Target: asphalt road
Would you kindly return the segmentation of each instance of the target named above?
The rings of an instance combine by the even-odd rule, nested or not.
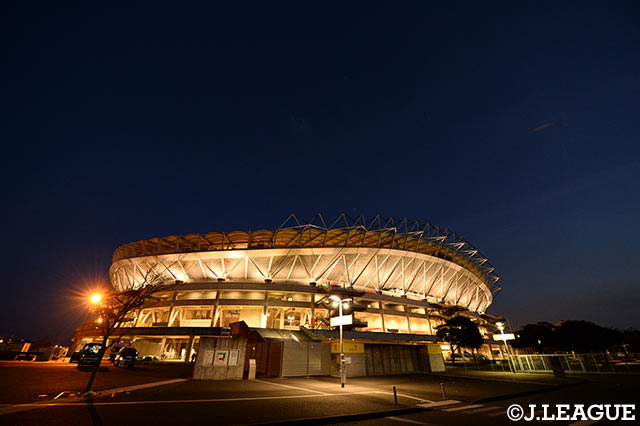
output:
[[[404,375],[349,379],[346,389],[340,389],[338,378],[261,379],[254,381],[182,381],[115,394],[105,393],[88,404],[83,400],[43,399],[52,406],[16,407],[3,399],[4,406],[0,408],[0,424],[7,425],[169,425],[198,423],[229,424],[299,423],[316,424],[334,423],[372,425],[376,424],[477,425],[513,424],[506,416],[506,408],[513,403],[534,404],[567,402],[594,403],[612,402],[616,403],[635,402],[639,394],[638,378],[628,376],[558,379],[548,376],[497,374],[489,375],[477,374],[469,377],[440,375]],[[105,389],[141,382],[176,377],[180,367],[153,365],[139,371],[114,369],[104,375],[101,386]],[[62,373],[53,366],[32,367],[49,369],[60,377],[70,377],[70,382],[79,384],[77,370],[70,369]],[[445,383],[448,405],[422,409],[419,404],[442,401],[441,383]],[[29,395],[39,388],[38,375],[31,375],[35,382],[27,385]],[[398,404],[394,403],[393,388],[395,384],[398,396]],[[30,367],[13,367],[26,373]],[[50,381],[44,381],[42,386],[50,388]],[[7,392],[2,381],[2,396]]]
[[[90,372],[78,370],[75,364],[61,362],[34,362],[0,361],[0,403],[22,403],[46,400],[64,391],[83,391],[89,378]],[[152,382],[176,378],[191,377],[193,370],[193,363],[166,363],[140,364],[134,368],[115,368],[108,362],[103,362],[103,366],[96,376],[94,384],[94,389],[101,390]],[[47,395],[42,397],[38,395]]]

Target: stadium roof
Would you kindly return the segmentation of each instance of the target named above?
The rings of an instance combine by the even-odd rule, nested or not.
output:
[[[473,273],[483,280],[495,295],[501,288],[496,282],[500,279],[495,273],[495,269],[476,248],[454,232],[436,225],[405,219],[397,220],[392,217],[384,218],[378,215],[368,220],[362,215],[352,219],[343,213],[331,222],[326,222],[320,213],[310,221],[300,220],[295,214],[291,214],[276,230],[267,230],[219,232],[211,232],[203,234],[189,234],[137,241],[121,246],[114,252],[113,261],[136,257],[176,253],[277,248],[344,247],[358,247],[387,248],[427,254],[456,263]]]

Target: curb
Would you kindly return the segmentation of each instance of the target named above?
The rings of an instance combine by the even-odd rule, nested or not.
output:
[[[340,423],[380,418],[392,416],[400,416],[422,412],[428,410],[423,408],[407,408],[403,409],[389,410],[361,413],[340,415],[336,416],[318,417],[307,418],[279,421],[247,424],[247,426],[259,426],[274,425],[283,426],[304,424],[305,425],[323,425],[335,423]]]
[[[482,398],[471,402],[473,403],[483,403],[499,401],[517,398],[538,394],[555,391],[560,389],[572,387],[577,385],[580,383],[572,383],[570,384],[564,384],[553,386],[532,390],[503,395],[500,395],[492,397]]]

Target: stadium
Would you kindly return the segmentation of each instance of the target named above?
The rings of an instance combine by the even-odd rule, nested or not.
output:
[[[330,342],[337,337],[329,321],[337,312],[336,296],[350,301],[344,304],[346,314],[352,315],[352,323],[346,326],[346,338],[371,346],[419,346],[436,341],[435,328],[454,315],[465,315],[477,323],[486,343],[484,350],[489,356],[493,355],[491,335],[498,330],[493,323],[502,319],[486,313],[500,287],[493,267],[477,249],[454,232],[432,224],[377,216],[368,220],[361,216],[353,219],[343,214],[329,223],[319,214],[310,221],[301,221],[293,214],[275,230],[216,232],[156,238],[129,243],[116,249],[109,273],[112,285],[118,292],[156,284],[174,284],[131,314],[129,322],[119,332],[143,354],[169,360],[190,360],[197,351],[201,337],[222,335],[232,323],[244,322],[258,337],[257,342],[293,341],[298,342]],[[76,346],[95,339],[97,334],[92,324],[86,323],[73,335]]]

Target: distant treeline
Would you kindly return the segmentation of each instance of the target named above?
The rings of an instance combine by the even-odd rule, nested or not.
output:
[[[640,331],[636,329],[630,329],[622,331],[600,326],[589,321],[572,320],[568,321],[562,321],[556,324],[542,322],[526,325],[516,332],[517,339],[513,341],[513,346],[517,348],[531,348],[539,352],[553,352],[557,351],[583,353],[609,351],[617,351],[640,352]]]

